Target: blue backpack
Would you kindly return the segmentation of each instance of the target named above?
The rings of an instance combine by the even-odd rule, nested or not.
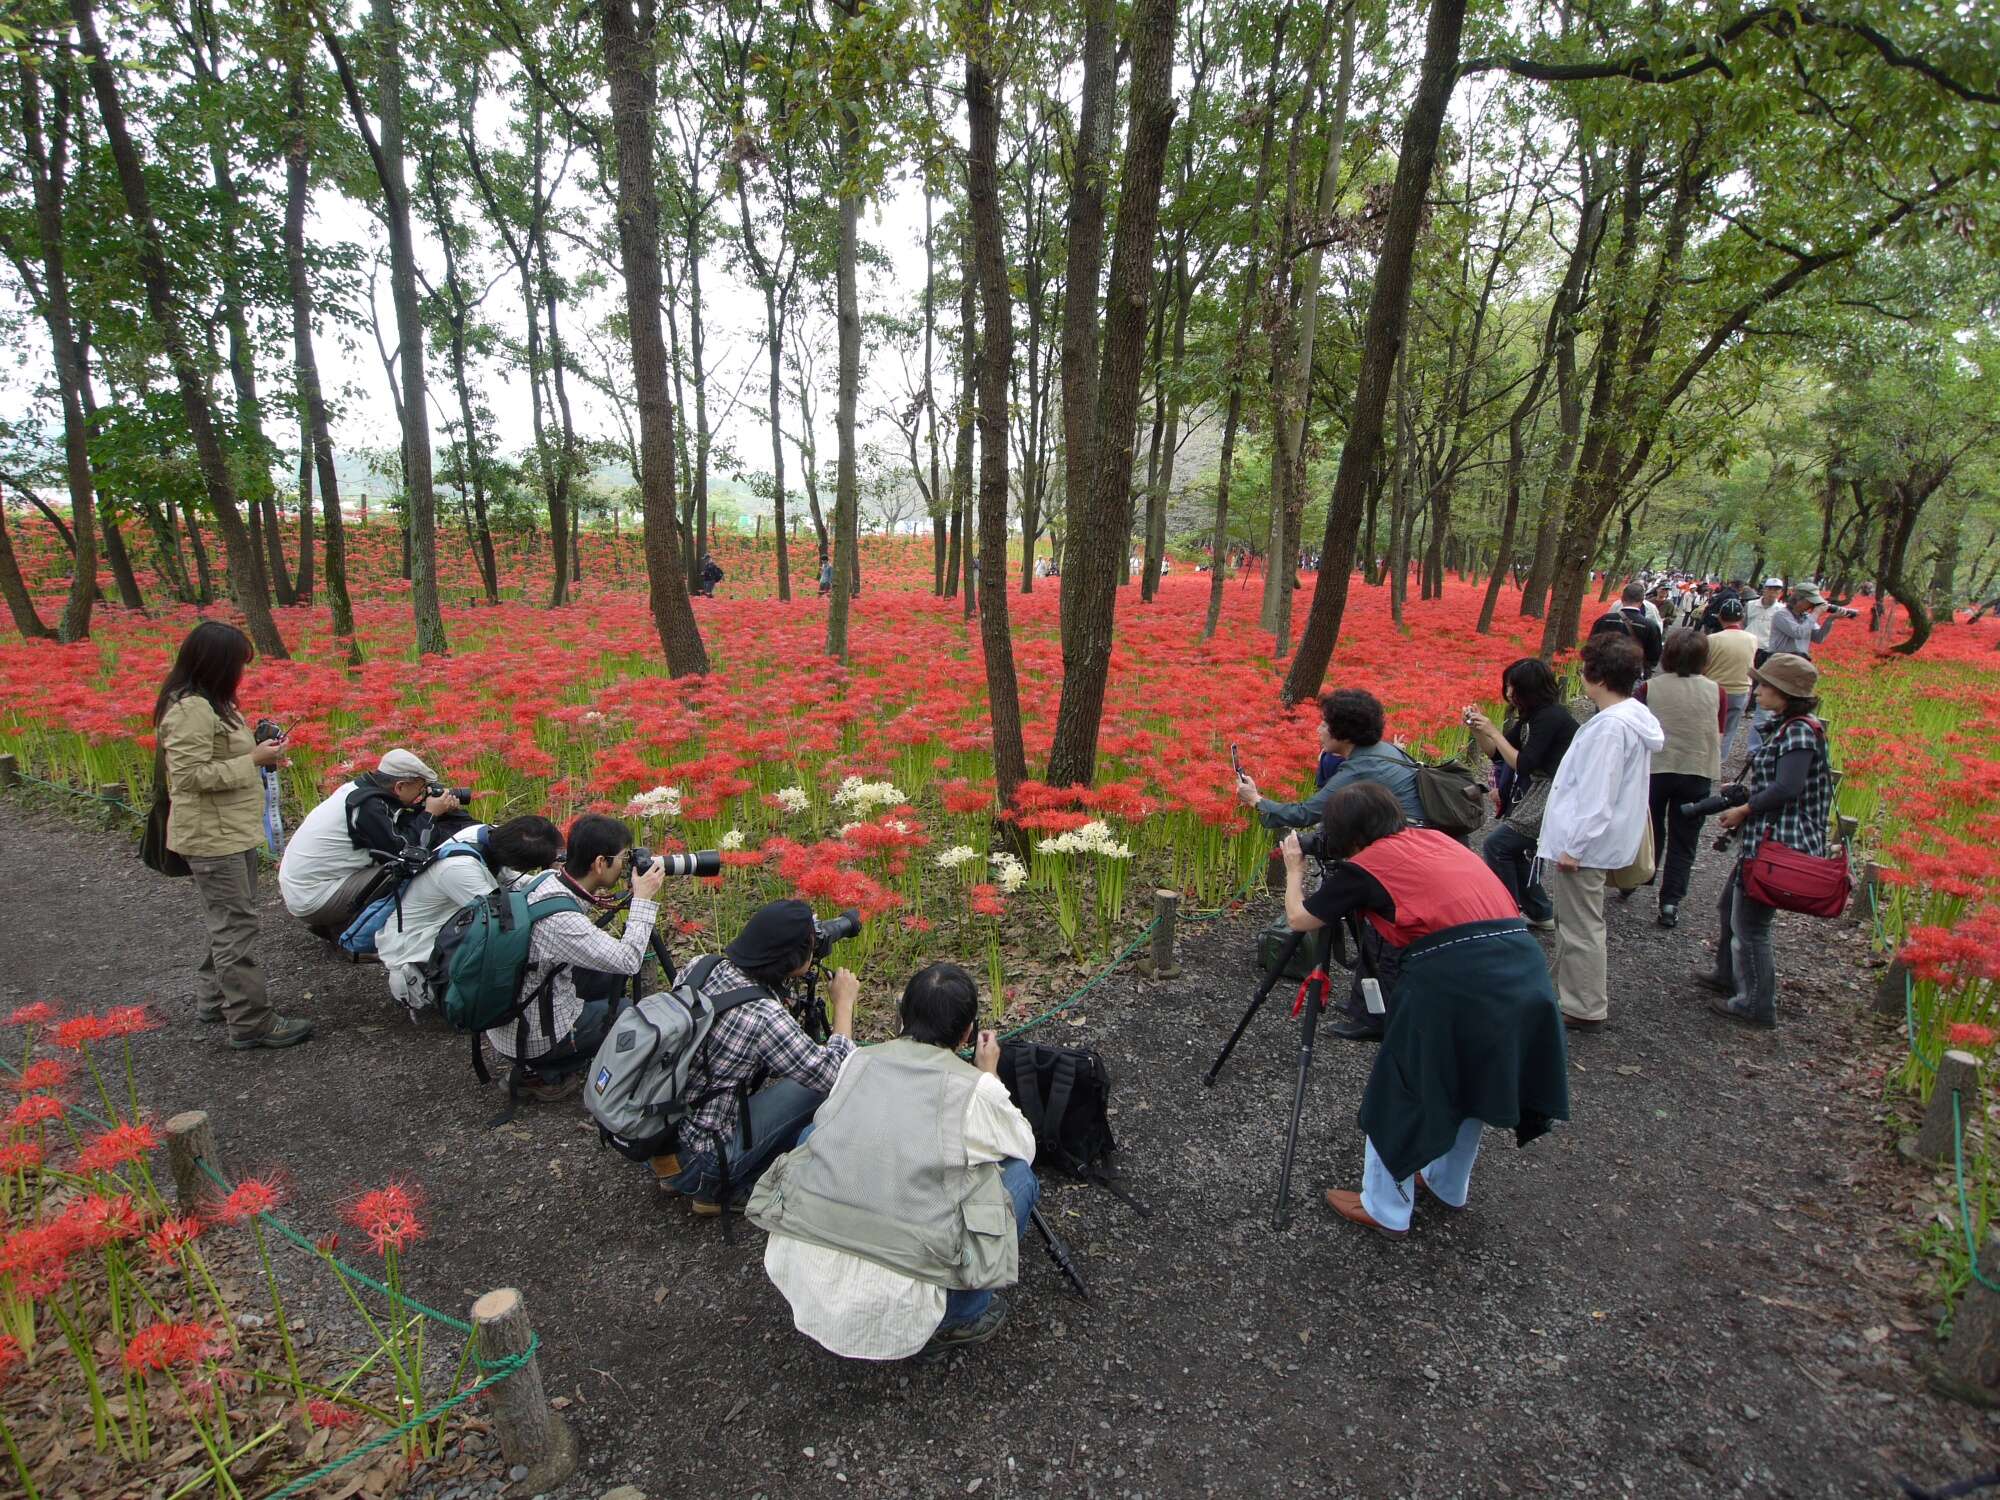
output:
[[[368,903],[335,940],[342,951],[357,958],[376,953],[378,935],[394,917],[400,930],[402,919],[401,900],[404,892],[414,879],[443,858],[468,855],[483,859],[486,853],[479,843],[454,838],[429,852],[408,847],[395,862],[398,866],[393,883],[388,891]]]

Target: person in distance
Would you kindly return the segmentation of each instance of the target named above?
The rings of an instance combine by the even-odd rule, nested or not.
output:
[[[754,913],[708,974],[701,992],[712,1001],[750,985],[766,989],[766,997],[733,1006],[718,1017],[689,1069],[685,1097],[698,1101],[682,1125],[678,1151],[653,1162],[663,1191],[688,1197],[697,1216],[740,1211],[753,1185],[773,1159],[790,1149],[834,1086],[843,1063],[853,1051],[853,1015],[859,991],[858,977],[844,968],[833,973],[830,990],[833,1014],[827,1043],[816,1044],[782,1002],[793,981],[806,974],[815,960],[816,928],[811,906],[796,899],[770,902]]]
[[[1663,632],[1645,613],[1645,595],[1643,585],[1635,581],[1627,584],[1622,591],[1620,605],[1593,623],[1590,634],[1615,633],[1627,636],[1639,646],[1644,656],[1643,675],[1649,675],[1657,668],[1663,647]]]
[[[790,1304],[797,1329],[835,1354],[858,1359],[891,1360],[983,1343],[1005,1323],[1009,1305],[993,1290],[1018,1281],[1018,1244],[1039,1198],[1033,1131],[997,1076],[1001,1051],[994,1032],[976,1030],[980,1002],[973,978],[959,965],[938,962],[913,975],[901,997],[899,1038],[847,1056],[828,1098],[791,1151],[771,1164],[750,1199],[746,1215],[768,1234],[765,1271]],[[969,1045],[975,1053],[970,1064],[956,1054]]]
[[[282,737],[257,743],[238,706],[236,693],[255,649],[243,631],[219,621],[203,621],[185,638],[156,699],[154,719],[161,774],[169,796],[166,842],[187,864],[201,902],[208,943],[196,995],[197,1020],[226,1023],[231,1049],[285,1048],[310,1038],[311,1022],[279,1015],[271,1005],[256,950],[260,932],[256,898],[259,849],[264,843],[262,769],[280,764],[286,751]]]
[[[520,1022],[508,1022],[483,1034],[499,1056],[515,1065],[516,1076],[510,1092],[548,1103],[579,1093],[584,1071],[609,1028],[610,999],[584,1000],[577,988],[578,972],[630,976],[639,972],[647,958],[666,866],[656,860],[645,873],[631,873],[633,838],[627,824],[607,816],[587,813],[571,824],[559,868],[517,879],[514,888],[541,896],[565,892],[583,906],[583,911],[557,911],[534,921],[520,994],[535,994],[549,976],[554,1035],[544,1032],[539,1004],[528,1007]],[[593,921],[590,910],[615,910],[614,892],[630,875],[630,899],[623,934],[614,938]]]
[[[411,880],[401,893],[397,911],[376,936],[376,954],[386,971],[390,994],[414,1014],[436,1005],[442,997],[432,993],[423,971],[440,931],[465,904],[524,875],[548,869],[561,859],[564,847],[562,831],[546,817],[525,814],[494,827],[476,823],[438,846],[434,862]]]
[[[395,856],[410,844],[428,847],[455,825],[433,826],[458,814],[461,804],[451,793],[432,794],[437,775],[413,752],[398,747],[383,755],[376,768],[342,785],[309,812],[288,841],[279,869],[280,890],[288,911],[316,930],[335,935],[351,921],[367,878],[379,867],[375,855]]]
[[[1398,1239],[1409,1230],[1418,1188],[1454,1209],[1464,1208],[1483,1125],[1513,1129],[1522,1145],[1568,1117],[1567,1060],[1560,1015],[1541,950],[1504,885],[1475,853],[1441,832],[1408,827],[1397,802],[1379,785],[1363,784],[1340,791],[1328,804],[1322,840],[1338,861],[1310,897],[1303,892],[1303,856],[1296,833],[1285,839],[1286,914],[1293,931],[1311,932],[1356,912],[1401,952],[1398,998],[1363,1094],[1359,1121],[1366,1137],[1361,1190],[1328,1189],[1325,1201],[1340,1217]]]

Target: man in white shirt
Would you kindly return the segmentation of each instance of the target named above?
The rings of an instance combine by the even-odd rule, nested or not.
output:
[[[428,845],[432,822],[457,811],[461,804],[449,792],[429,795],[437,775],[412,751],[398,748],[383,755],[377,769],[342,785],[307,814],[290,838],[279,866],[279,886],[287,910],[310,926],[336,936],[354,914],[350,881],[379,867],[375,855],[393,856],[407,844]]]
[[[1763,582],[1759,598],[1748,603],[1744,611],[1743,627],[1755,638],[1759,652],[1769,655],[1772,615],[1783,606],[1781,602],[1785,586],[1782,578],[1768,577]]]
[[[1636,641],[1615,633],[1601,632],[1588,637],[1579,654],[1585,693],[1597,710],[1578,731],[1557,772],[1544,812],[1538,851],[1544,882],[1555,907],[1558,928],[1554,972],[1565,1025],[1575,1029],[1600,1027],[1608,1017],[1605,891],[1609,875],[1633,863],[1649,833],[1650,760],[1665,744],[1665,734],[1650,709],[1630,696],[1643,674],[1644,657]]]
[[[475,824],[438,846],[433,862],[402,890],[399,910],[376,935],[376,954],[386,970],[391,995],[414,1013],[436,1005],[441,997],[433,994],[423,972],[441,929],[468,903],[521,875],[548,868],[559,860],[564,845],[561,830],[546,817],[526,815],[491,828]]]
[[[762,1177],[747,1209],[750,1220],[769,1232],[766,1272],[791,1306],[796,1327],[833,1353],[856,1359],[891,1360],[983,1343],[1005,1323],[1008,1307],[993,1289],[1018,1280],[1018,1244],[1038,1199],[1033,1131],[997,1076],[1000,1052],[994,1032],[979,1032],[971,1066],[956,1051],[973,1042],[979,1004],[976,984],[964,968],[941,962],[912,977],[898,1006],[903,1030],[897,1040],[850,1054],[814,1124]]]

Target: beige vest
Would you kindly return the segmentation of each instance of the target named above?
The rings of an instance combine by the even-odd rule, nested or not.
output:
[[[1652,756],[1652,774],[1676,773],[1717,779],[1720,775],[1720,735],[1718,725],[1718,711],[1723,689],[1709,677],[1666,674],[1649,679],[1646,685],[1646,704],[1666,734],[1666,745]]]
[[[1726,694],[1733,696],[1747,694],[1751,686],[1750,674],[1758,644],[1756,637],[1744,629],[1725,629],[1710,635],[1707,641],[1709,647],[1705,675],[1719,684]]]

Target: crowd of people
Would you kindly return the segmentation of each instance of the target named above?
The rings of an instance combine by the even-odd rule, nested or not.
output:
[[[1423,766],[1390,738],[1381,702],[1351,687],[1321,698],[1317,790],[1301,802],[1276,802],[1239,775],[1237,794],[1283,841],[1286,923],[1303,936],[1339,926],[1355,935],[1351,985],[1335,1033],[1382,1045],[1360,1109],[1364,1143],[1359,1190],[1328,1189],[1332,1212],[1393,1237],[1407,1232],[1417,1191],[1463,1208],[1484,1127],[1511,1128],[1524,1145],[1568,1114],[1566,1032],[1608,1022],[1606,893],[1657,884],[1659,924],[1677,925],[1706,817],[1740,727],[1750,734],[1745,762],[1719,821],[1738,851],[1720,897],[1716,962],[1700,974],[1722,1015],[1757,1027],[1776,1024],[1775,909],[1757,899],[1741,867],[1766,840],[1824,854],[1834,786],[1810,653],[1834,619],[1818,591],[1768,583],[1757,599],[1639,579],[1593,627],[1579,653],[1581,695],[1569,699],[1548,662],[1524,657],[1500,675],[1501,724],[1468,706],[1463,720],[1492,765],[1493,821],[1479,848],[1427,825]],[[1036,1194],[1034,1132],[1000,1080],[998,1043],[977,1029],[978,987],[956,964],[930,965],[904,988],[895,1042],[859,1050],[852,1037],[858,978],[837,970],[817,1036],[800,1023],[795,988],[826,952],[819,924],[804,901],[765,905],[723,949],[685,968],[686,1004],[702,1024],[674,1096],[686,1105],[670,1137],[647,1156],[658,1191],[709,1217],[742,1212],[768,1233],[765,1268],[803,1331],[837,1354],[889,1360],[981,1342],[1000,1328]],[[654,953],[664,862],[641,855],[625,822],[593,813],[562,826],[532,813],[486,825],[416,752],[394,747],[311,809],[284,849],[277,876],[286,911],[327,940],[379,959],[390,995],[414,1013],[448,1008],[444,940],[484,903],[511,900],[529,929],[508,1015],[473,1032],[507,1068],[509,1100],[560,1101],[582,1094],[624,996]],[[306,1042],[312,1026],[273,1009],[258,959],[257,864],[266,837],[264,776],[285,756],[284,733],[247,727],[236,697],[252,645],[234,626],[205,621],[184,642],[155,706],[168,846],[188,862],[208,934],[195,1011],[242,1051]],[[1552,962],[1534,932],[1554,933]]]

